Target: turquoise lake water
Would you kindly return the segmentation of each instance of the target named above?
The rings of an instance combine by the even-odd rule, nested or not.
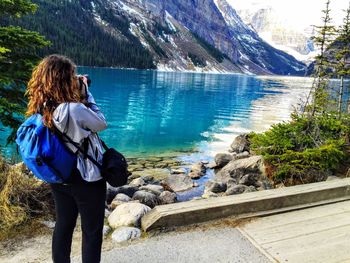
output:
[[[138,156],[181,153],[186,156],[184,152],[197,151],[208,156],[228,148],[235,135],[252,130],[257,131],[266,130],[271,124],[288,119],[293,107],[307,92],[311,80],[306,78],[270,77],[262,77],[243,75],[183,73],[151,71],[123,70],[114,69],[81,67],[78,72],[82,74],[89,74],[92,80],[91,91],[97,103],[105,114],[108,124],[108,129],[102,132],[101,136],[108,144],[129,156]],[[2,143],[6,136],[6,132],[2,132]]]

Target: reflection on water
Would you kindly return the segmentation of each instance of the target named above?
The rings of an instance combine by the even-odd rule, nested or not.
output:
[[[80,73],[89,74],[92,80],[91,90],[97,102],[106,116],[109,128],[100,135],[110,146],[114,147],[130,156],[164,154],[169,152],[184,151],[195,149],[209,153],[213,153],[227,147],[235,135],[239,133],[252,130],[259,131],[266,129],[271,124],[288,118],[292,106],[305,91],[307,86],[305,79],[285,78],[264,78],[242,75],[231,75],[201,74],[147,71],[121,70],[83,67],[79,69]]]

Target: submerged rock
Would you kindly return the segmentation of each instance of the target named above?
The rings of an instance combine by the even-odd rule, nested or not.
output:
[[[166,189],[170,189],[175,192],[179,192],[188,190],[192,188],[193,186],[193,182],[191,178],[188,175],[184,175],[181,174],[177,175],[171,175],[166,178],[163,182],[166,187]]]
[[[134,226],[138,227],[140,224],[141,217],[151,210],[151,208],[143,204],[137,203],[132,203],[128,203],[122,204],[116,207],[116,209],[112,212],[108,218],[108,222],[109,224],[112,228],[116,228],[122,226]]]

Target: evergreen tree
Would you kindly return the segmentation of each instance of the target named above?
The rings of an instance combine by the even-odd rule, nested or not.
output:
[[[22,120],[26,105],[26,101],[24,95],[25,87],[30,77],[32,69],[37,62],[39,58],[35,53],[41,48],[49,44],[43,37],[36,32],[30,31],[17,26],[7,25],[9,26],[0,26],[0,121],[3,126],[12,128],[12,132],[7,141],[13,141],[17,129]],[[2,25],[4,20],[11,18],[17,19],[27,14],[34,13],[37,6],[28,0],[6,0],[0,2],[0,24]]]
[[[326,51],[328,46],[334,41],[335,31],[335,27],[331,23],[332,20],[330,16],[330,0],[327,0],[325,9],[321,11],[323,14],[322,21],[322,26],[315,26],[316,35],[313,39],[315,45],[319,47],[321,53],[315,58],[314,77],[314,81],[308,98],[304,109],[310,118],[312,118],[318,114],[323,114],[329,107],[331,102],[330,97],[331,92],[329,89],[329,69],[332,63],[327,55]]]
[[[339,35],[336,41],[339,47],[335,55],[335,62],[336,60],[335,70],[337,77],[341,79],[340,88],[339,100],[338,107],[339,114],[340,116],[343,109],[342,105],[343,101],[344,83],[343,79],[350,76],[350,2],[347,11],[345,17],[343,21],[343,25],[337,30]],[[347,113],[350,113],[350,96],[347,102]]]

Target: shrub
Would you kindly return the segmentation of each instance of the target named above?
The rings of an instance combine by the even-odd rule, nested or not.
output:
[[[19,164],[15,165],[10,165],[7,163],[0,157],[0,240],[12,235],[20,227],[22,227],[32,223],[33,219],[53,215],[53,203],[50,190],[47,184],[42,183],[29,174],[24,165]]]
[[[251,143],[251,149],[257,153],[263,155],[266,162],[270,168],[270,175],[275,183],[282,183],[289,185],[315,182],[325,180],[329,174],[336,172],[347,158],[349,158],[349,154],[346,150],[349,134],[349,119],[345,118],[341,120],[337,119],[335,115],[329,115],[317,116],[313,119],[309,119],[301,116],[293,115],[291,121],[273,125],[271,129],[261,134],[251,133],[248,137]]]

